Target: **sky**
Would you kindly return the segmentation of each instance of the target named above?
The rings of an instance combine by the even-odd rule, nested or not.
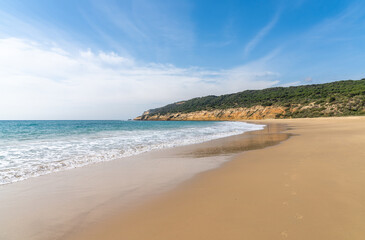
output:
[[[162,106],[174,102],[207,95],[218,95],[252,89],[322,83],[340,80],[365,78],[365,1],[339,0],[242,0],[232,1],[178,0],[174,1],[150,0],[93,1],[53,0],[0,0],[0,119],[50,119],[125,119],[137,117],[145,110]]]

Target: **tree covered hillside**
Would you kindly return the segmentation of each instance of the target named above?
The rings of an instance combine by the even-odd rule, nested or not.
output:
[[[360,115],[365,114],[365,79],[353,80],[340,81],[322,84],[318,84],[289,87],[277,87],[260,90],[248,90],[236,93],[218,96],[209,96],[196,98],[167,105],[163,107],[149,110],[149,115],[163,115],[169,113],[186,113],[204,110],[210,110],[234,108],[248,108],[254,106],[276,106],[284,107],[288,109],[284,115],[276,117],[308,117],[331,116]]]

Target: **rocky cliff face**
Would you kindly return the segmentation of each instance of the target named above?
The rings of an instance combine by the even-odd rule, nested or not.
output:
[[[249,108],[234,108],[218,110],[206,111],[199,111],[187,113],[171,113],[163,115],[158,114],[150,115],[149,111],[144,112],[142,116],[135,118],[135,120],[188,120],[192,121],[205,120],[227,120],[260,119],[266,119],[275,118],[279,115],[285,114],[286,110],[284,107],[274,107],[270,106],[266,107],[262,106],[256,106]]]
[[[162,120],[169,121],[167,120],[185,121],[212,120],[210,121],[219,120],[253,120],[266,119],[300,117],[322,117],[337,116],[360,115],[365,115],[365,104],[354,100],[344,103],[339,104],[325,103],[320,104],[313,102],[305,105],[299,104],[284,106],[263,106],[259,105],[247,108],[235,108],[211,110],[207,110],[183,113],[152,114],[148,110],[134,120]]]

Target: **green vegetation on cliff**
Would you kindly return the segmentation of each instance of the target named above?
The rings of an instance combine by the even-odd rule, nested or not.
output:
[[[277,87],[260,90],[248,90],[232,94],[228,94],[219,96],[209,96],[196,98],[167,105],[163,107],[149,110],[149,115],[162,115],[170,113],[186,113],[205,110],[212,110],[234,108],[248,108],[254,106],[276,106],[284,107],[288,110],[283,114],[276,116],[281,118],[290,117],[311,117],[332,116],[365,115],[365,79],[360,80],[352,80],[340,81],[322,84],[318,84],[289,87]]]

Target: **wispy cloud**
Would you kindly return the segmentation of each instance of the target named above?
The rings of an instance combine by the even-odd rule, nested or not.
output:
[[[327,37],[326,40],[330,40],[332,38],[328,38],[329,35],[335,33],[335,34],[340,32],[338,31],[349,30],[351,31],[356,30],[356,26],[361,28],[357,30],[362,30],[365,22],[365,12],[363,11],[365,4],[361,2],[356,2],[351,4],[346,8],[338,14],[332,17],[326,19],[316,25],[307,32],[305,34],[309,37],[314,38],[318,38],[316,39]],[[345,36],[341,36],[343,40],[348,40],[349,38]],[[340,38],[337,35],[336,38]],[[351,37],[356,37],[355,35]],[[355,24],[360,23],[362,24]],[[358,33],[361,34],[361,32]]]
[[[82,41],[75,41],[75,39],[83,40],[87,38],[78,33],[73,31],[60,28],[55,26],[55,25],[43,20],[33,18],[24,14],[11,11],[6,12],[0,9],[0,38],[15,38],[28,39],[34,41],[38,41],[45,42],[49,45],[60,44],[66,49],[77,47],[82,45]],[[89,43],[91,46],[91,41]]]
[[[128,36],[136,40],[142,38],[146,38],[147,36],[146,35],[135,22],[132,15],[131,16],[132,11],[124,11],[121,9],[116,5],[110,5],[100,4],[96,6],[103,12],[105,17],[108,19]]]
[[[132,117],[139,114],[147,108],[160,106],[175,101],[210,94],[220,94],[240,91],[246,89],[258,89],[272,86],[278,83],[278,74],[265,69],[263,62],[258,62],[230,69],[225,69],[213,71],[197,67],[185,68],[180,68],[170,64],[161,64],[155,63],[143,64],[131,58],[122,56],[112,52],[95,52],[91,50],[80,50],[75,53],[69,52],[61,47],[45,45],[41,43],[17,38],[0,39],[0,104],[0,119],[7,119],[107,119],[116,119]]]
[[[305,83],[312,83],[313,82],[313,78],[311,77],[306,77],[304,80]]]
[[[284,77],[283,80],[292,81],[294,76],[297,79],[305,79],[309,74],[311,78],[301,81],[305,84],[325,82],[344,79],[360,79],[365,74],[364,70],[361,66],[364,58],[365,22],[365,11],[364,13],[365,3],[362,1],[347,2],[346,7],[340,8],[324,18],[320,18],[314,23],[286,40],[281,58],[278,59],[277,64],[284,66],[288,70],[280,69],[283,74],[287,72],[290,77]],[[289,73],[290,69],[295,69],[295,76]]]
[[[244,56],[247,57],[250,53],[263,39],[273,28],[277,23],[279,19],[280,15],[280,11],[278,11],[266,26],[265,26],[249,41],[246,45],[244,49]]]
[[[161,48],[161,45],[179,47],[184,48],[189,47],[193,44],[194,40],[193,28],[185,9],[186,7],[182,7],[176,2],[169,3],[156,1],[152,3],[149,1],[142,0],[132,1],[129,6],[122,8],[116,4],[96,4],[95,6],[111,24],[117,27],[127,37],[135,42],[136,41],[155,48]]]

